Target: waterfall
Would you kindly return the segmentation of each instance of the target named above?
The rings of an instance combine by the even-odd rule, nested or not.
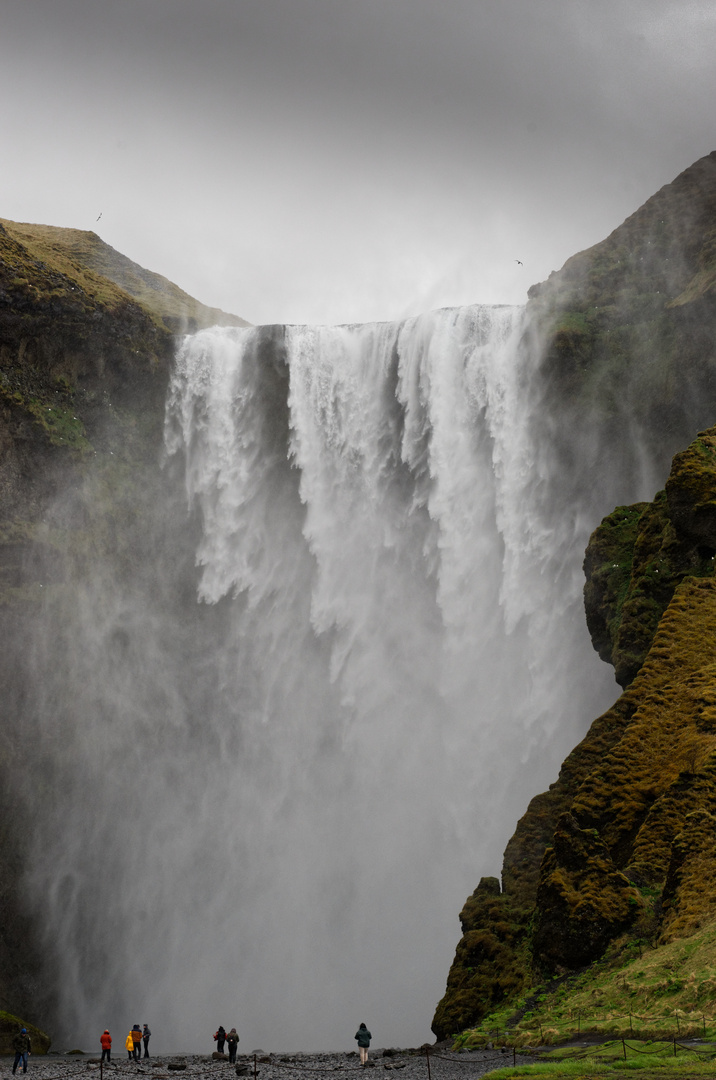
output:
[[[178,352],[166,408],[167,501],[182,484],[185,520],[156,508],[164,527],[130,590],[120,590],[100,567],[88,574],[52,649],[63,657],[38,706],[48,733],[58,712],[67,717],[31,887],[59,955],[66,1026],[92,1046],[101,1031],[149,1021],[158,1049],[209,1050],[216,1025],[237,1026],[244,1050],[351,1049],[357,1023],[366,1021],[377,1045],[418,1045],[427,1039],[459,934],[457,913],[482,874],[499,874],[502,850],[530,797],[554,779],[561,760],[615,693],[612,673],[592,652],[583,616],[581,560],[589,533],[606,509],[576,471],[568,508],[545,431],[539,360],[523,308],[478,306],[432,313],[394,325],[209,329],[186,339]],[[195,573],[175,553],[190,544]]]

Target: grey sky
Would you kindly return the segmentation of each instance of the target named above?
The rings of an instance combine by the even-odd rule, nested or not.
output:
[[[398,317],[430,307],[469,302],[522,302],[528,286],[559,267],[568,256],[605,236],[654,191],[716,145],[716,6],[709,0],[114,0],[0,0],[0,75],[2,156],[0,216],[97,230],[105,240],[138,262],[171,278],[201,300],[233,311],[252,321],[347,321]]]

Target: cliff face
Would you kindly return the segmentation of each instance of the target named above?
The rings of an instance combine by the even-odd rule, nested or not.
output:
[[[175,342],[173,331],[220,323],[240,324],[244,321],[198,303],[171,283],[137,266],[103,243],[94,233],[0,222],[0,641],[0,722],[0,1006],[28,1021],[46,1024],[53,1007],[52,943],[44,942],[23,894],[24,879],[29,872],[30,823],[24,807],[22,778],[30,756],[44,787],[28,797],[51,800],[54,779],[51,751],[37,744],[18,720],[29,697],[43,693],[31,663],[32,645],[39,626],[63,628],[63,608],[91,561],[104,560],[116,581],[133,581],[144,548],[158,542],[154,506],[168,482],[160,467],[164,399]],[[193,563],[182,512],[167,557]],[[150,590],[153,583],[141,580],[134,586]]]
[[[545,283],[530,290],[533,312],[543,338],[542,373],[565,417],[584,416],[583,435],[589,444],[591,424],[607,424],[617,446],[628,429],[659,458],[676,452],[665,488],[649,503],[616,507],[591,536],[585,559],[585,610],[593,643],[601,658],[612,663],[624,693],[568,757],[550,790],[532,800],[504,854],[501,890],[496,878],[483,879],[461,914],[463,933],[432,1028],[440,1039],[465,1029],[543,978],[578,970],[601,956],[614,940],[650,940],[654,945],[691,932],[716,914],[709,886],[713,872],[716,674],[707,647],[715,628],[716,586],[712,577],[716,547],[716,429],[709,427],[716,415],[716,156],[713,152],[660,191],[601,244],[574,257]],[[592,464],[593,484],[613,465],[608,456]],[[701,426],[706,428],[686,450],[679,450]]]

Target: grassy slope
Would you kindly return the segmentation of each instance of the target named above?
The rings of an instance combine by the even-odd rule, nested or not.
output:
[[[33,257],[52,269],[76,281],[95,299],[114,307],[119,301],[121,293],[128,294],[150,313],[158,324],[175,332],[193,331],[211,325],[247,326],[245,320],[216,308],[208,307],[192,297],[166,278],[145,269],[108,245],[94,232],[43,225],[19,223],[0,218],[0,223]]]
[[[588,1033],[613,1037],[682,1039],[695,1036],[716,1039],[716,921],[712,921],[691,935],[658,947],[637,944],[626,939],[614,944],[604,957],[583,971],[566,978],[556,978],[530,990],[529,994],[487,1017],[477,1026],[462,1033],[456,1040],[456,1046],[478,1046],[490,1041],[519,1046],[549,1044]]]

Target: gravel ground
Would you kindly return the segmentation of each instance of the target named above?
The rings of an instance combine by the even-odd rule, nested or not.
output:
[[[429,1080],[425,1052],[394,1050],[384,1055],[383,1049],[370,1050],[369,1066],[362,1070],[356,1053],[335,1053],[257,1054],[256,1070],[259,1080],[318,1080],[322,1074],[341,1072],[350,1077],[359,1072],[375,1071],[375,1080],[386,1072],[396,1072],[395,1080]],[[183,1054],[162,1056],[135,1064],[119,1056],[108,1066],[104,1064],[103,1073],[128,1080],[137,1076],[152,1080],[233,1080],[237,1072],[227,1061],[214,1061],[211,1056]],[[430,1052],[430,1080],[473,1080],[496,1068],[512,1065],[512,1051],[503,1053],[498,1050],[479,1050],[458,1053],[436,1048]],[[99,1057],[51,1055],[40,1057],[29,1056],[27,1080],[75,1080],[100,1072]],[[237,1067],[246,1069],[247,1080],[252,1080],[254,1072],[254,1056],[237,1054]],[[2,1057],[0,1061],[0,1077],[4,1080],[11,1075],[13,1057]],[[521,1053],[517,1061],[524,1063],[538,1059]],[[185,1065],[184,1069],[171,1069],[173,1065]]]

